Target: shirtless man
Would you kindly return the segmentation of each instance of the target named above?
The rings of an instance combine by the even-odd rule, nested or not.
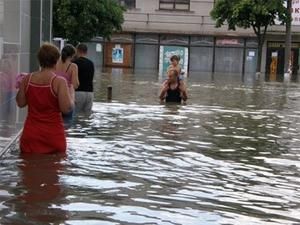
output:
[[[168,79],[163,83],[161,91],[159,96],[161,101],[165,100],[167,102],[180,103],[187,100],[187,93],[185,85],[181,82],[180,82],[177,70],[173,69],[170,69],[167,74],[168,74]]]

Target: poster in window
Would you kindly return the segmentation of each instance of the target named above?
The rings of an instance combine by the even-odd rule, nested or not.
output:
[[[96,45],[96,52],[102,52],[102,45],[98,43]]]
[[[160,75],[165,74],[171,62],[170,61],[171,56],[175,55],[179,56],[180,59],[179,64],[183,72],[184,71],[186,74],[188,67],[188,49],[187,47],[177,46],[161,46],[160,49],[160,58],[159,73]]]
[[[113,47],[112,54],[112,63],[121,64],[123,64],[124,60],[124,49],[118,46],[114,48]]]

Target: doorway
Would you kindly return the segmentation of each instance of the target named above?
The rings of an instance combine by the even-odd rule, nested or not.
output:
[[[266,66],[267,80],[274,81],[279,81],[283,80],[284,70],[284,62],[285,64],[284,57],[285,51],[283,43],[279,46],[273,47],[268,47],[267,52],[267,61]],[[292,48],[291,53],[290,64],[290,68],[292,76],[292,79],[297,76],[299,68],[299,48]],[[274,45],[274,43],[271,44]]]

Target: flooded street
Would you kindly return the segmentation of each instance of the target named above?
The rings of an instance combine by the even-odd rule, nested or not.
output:
[[[154,75],[106,73],[97,76],[95,101],[92,115],[77,115],[68,131],[68,155],[20,156],[17,147],[6,154],[0,162],[0,225],[60,224],[77,225],[159,224],[164,225],[226,225],[230,224],[245,225],[295,225],[300,223],[300,85],[296,83],[287,83],[265,82],[253,76],[245,76],[243,80],[237,77],[211,76],[196,76],[186,79],[190,98],[186,105],[166,105],[159,102],[158,93],[162,79]],[[113,102],[106,102],[106,88],[110,84],[113,88]]]

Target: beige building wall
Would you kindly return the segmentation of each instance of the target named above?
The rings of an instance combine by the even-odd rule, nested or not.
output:
[[[136,0],[136,9],[129,9],[125,14],[125,21],[123,25],[123,32],[132,32],[158,33],[165,34],[170,33],[175,34],[198,35],[212,36],[251,37],[256,37],[252,29],[238,29],[235,31],[229,31],[226,25],[216,29],[214,20],[210,17],[210,13],[214,5],[214,0],[190,0],[190,11],[183,11],[159,10],[159,0]],[[269,27],[266,42],[263,47],[262,72],[265,72],[266,63],[267,45],[267,41],[284,41],[285,30],[285,26],[277,25]],[[300,26],[292,26],[293,38],[293,42],[300,42]]]
[[[237,31],[228,31],[227,26],[224,26],[220,28],[215,28],[215,22],[211,19],[210,14],[214,4],[214,0],[190,0],[190,11],[175,11],[159,10],[159,0],[136,0],[136,9],[129,9],[125,14],[125,22],[123,26],[124,31],[134,32],[167,33],[190,34],[202,35],[235,36],[254,36],[252,29],[237,29]],[[284,33],[286,27],[277,25],[269,28],[269,33],[276,34]],[[300,26],[294,26],[292,31],[296,34],[300,34]]]

